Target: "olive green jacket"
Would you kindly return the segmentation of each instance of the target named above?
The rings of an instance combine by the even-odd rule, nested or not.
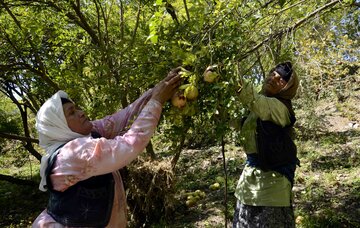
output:
[[[257,206],[290,206],[290,201],[292,197],[291,188],[291,184],[286,177],[274,171],[265,172],[257,168],[246,165],[240,177],[235,191],[235,195],[242,204]],[[256,153],[256,140],[255,136],[256,130],[256,120],[259,118],[264,121],[271,121],[283,127],[290,124],[290,114],[287,108],[282,102],[275,98],[271,97],[267,97],[257,92],[251,83],[245,82],[243,87],[239,94],[240,101],[250,110],[250,114],[243,124],[240,135],[241,139],[240,140],[247,154]]]

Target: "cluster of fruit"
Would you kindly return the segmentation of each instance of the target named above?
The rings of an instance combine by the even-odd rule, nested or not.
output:
[[[196,86],[192,84],[185,84],[180,86],[178,91],[172,96],[171,101],[172,105],[178,108],[182,108],[186,105],[187,101],[191,101],[195,100],[198,96],[198,90]]]
[[[204,191],[198,190],[197,190],[193,192],[185,192],[184,189],[181,193],[181,198],[185,199],[186,200],[185,205],[186,203],[187,207],[192,207],[196,205],[200,200],[205,198],[206,197],[206,193]],[[214,183],[209,186],[209,188],[210,190],[215,191],[220,189],[220,184],[217,182]]]
[[[196,85],[196,79],[194,74],[190,72],[183,68],[180,73],[182,77],[187,78],[190,83],[184,84],[180,86],[178,91],[174,94],[171,100],[172,105],[178,108],[182,108],[185,107],[188,101],[194,101],[198,97],[199,93],[198,89]],[[203,75],[203,80],[208,83],[212,83],[213,82],[217,79],[219,75],[216,71],[217,67],[217,65],[213,65],[208,67],[205,71]]]
[[[193,192],[183,193],[182,193],[186,200],[185,204],[189,207],[192,207],[196,205],[200,200],[205,198],[206,197],[206,193],[200,190],[197,190]]]

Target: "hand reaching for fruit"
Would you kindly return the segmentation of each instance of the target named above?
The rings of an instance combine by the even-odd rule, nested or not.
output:
[[[163,104],[173,96],[178,89],[181,83],[181,76],[179,73],[181,70],[180,66],[170,71],[166,78],[159,82],[153,89],[152,95],[152,99],[158,100],[161,104]]]
[[[188,101],[195,101],[199,94],[199,92],[197,87],[197,83],[198,79],[195,74],[183,68],[179,68],[182,70],[178,73],[181,74],[182,79],[183,77],[187,82],[187,84],[184,84],[180,86],[178,91],[174,94],[171,100],[172,105],[178,108],[184,108],[186,105]],[[203,75],[203,80],[206,82],[211,83],[218,79],[219,75],[220,77],[219,70],[219,65],[215,64],[207,67]]]
[[[180,86],[178,90],[172,97],[171,101],[172,105],[178,108],[182,108],[185,107],[188,101],[193,101],[198,97],[199,93],[198,88],[197,90],[196,83],[197,79],[195,74],[181,67],[181,71],[179,73],[181,76],[187,83]]]

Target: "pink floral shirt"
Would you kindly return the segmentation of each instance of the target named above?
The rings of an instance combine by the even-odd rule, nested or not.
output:
[[[148,92],[136,101],[126,108],[112,115],[106,117],[100,120],[93,121],[93,130],[98,132],[104,137],[95,139],[91,137],[78,138],[71,141],[66,144],[61,148],[50,176],[54,189],[58,191],[64,191],[78,182],[94,176],[108,173],[112,173],[115,180],[115,194],[111,217],[107,227],[126,227],[127,221],[127,211],[126,198],[122,180],[120,174],[117,170],[127,165],[139,155],[144,150],[155,130],[159,120],[162,109],[162,105],[158,101],[151,99],[147,102],[151,93]],[[45,209],[37,218],[31,227],[65,227],[58,223],[49,215]]]

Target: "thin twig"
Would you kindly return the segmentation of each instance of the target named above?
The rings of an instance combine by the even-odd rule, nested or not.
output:
[[[187,17],[187,20],[190,21],[190,16],[187,6],[187,4],[186,0],[183,0],[184,5]]]
[[[225,186],[224,197],[224,201],[225,211],[224,209],[225,217],[225,226],[223,227],[227,228],[227,217],[228,213],[227,206],[227,189],[228,191],[227,184],[227,177],[228,179],[227,170],[226,162],[225,151],[225,144],[224,135],[222,135],[221,140],[221,149],[223,160],[223,167],[225,178]]]
[[[339,3],[341,1],[337,0],[335,0],[331,2],[318,9],[311,13],[306,17],[298,21],[293,25],[287,28],[281,30],[275,33],[269,34],[268,37],[240,56],[239,61],[248,57],[248,55],[252,53],[258,49],[266,43],[272,39],[281,36],[282,34],[291,32],[294,30],[295,30],[306,22],[310,19],[315,16],[322,11],[323,11]]]

